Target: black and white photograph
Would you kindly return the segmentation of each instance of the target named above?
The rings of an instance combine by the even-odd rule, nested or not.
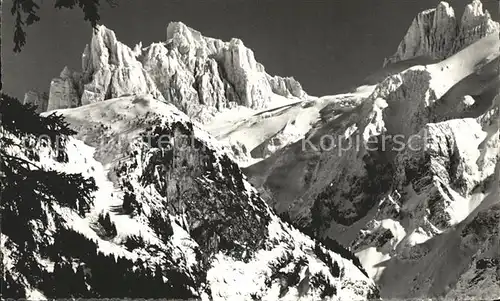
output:
[[[1,300],[137,300],[267,301],[500,300],[500,0],[2,0],[1,5],[0,184]]]

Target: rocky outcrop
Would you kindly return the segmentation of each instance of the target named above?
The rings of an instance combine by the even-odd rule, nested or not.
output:
[[[140,95],[149,94],[159,99],[163,99],[163,97],[150,77],[144,69],[141,63],[136,59],[137,53],[116,39],[114,32],[102,26],[98,26],[93,35],[90,45],[87,45],[82,56],[82,63],[83,77],[82,85],[83,89],[81,101],[82,105],[102,101],[106,99],[135,94]]]
[[[222,60],[222,64],[226,73],[228,81],[233,85],[239,98],[239,104],[249,107],[256,108],[264,108],[271,101],[272,91],[266,76],[263,66],[255,60],[253,52],[245,46],[241,40],[237,39],[232,39],[219,55]]]
[[[452,7],[446,2],[440,2],[436,8],[424,11],[418,14],[412,23],[394,55],[384,61],[384,65],[414,58],[422,57],[441,60],[450,56],[485,36],[500,31],[500,24],[492,20],[488,11],[484,11],[480,0],[473,0],[466,8],[461,20],[458,20]]]
[[[170,102],[198,121],[204,122],[210,119],[216,112],[238,105],[259,109],[271,106],[276,95],[292,98],[303,99],[308,98],[300,84],[292,78],[273,77],[267,74],[263,66],[256,61],[253,51],[245,46],[241,40],[233,39],[229,42],[202,36],[201,33],[179,22],[175,22],[168,24],[165,42],[154,43],[144,49],[140,43],[132,49],[118,41],[114,32],[103,26],[98,26],[92,36],[91,44],[87,45],[82,56],[82,75],[71,77],[66,70],[64,76],[53,80],[54,91],[50,107],[51,109],[71,107],[102,101],[106,99],[130,95],[151,95],[157,99]]]
[[[71,108],[79,106],[81,104],[79,94],[78,88],[80,84],[79,78],[78,74],[73,72],[66,66],[62,71],[59,77],[53,79],[50,86],[49,97],[47,108],[48,111],[59,109]]]
[[[292,77],[285,77],[285,78],[277,76],[272,77],[268,75],[268,80],[270,83],[273,92],[280,95],[287,97],[292,96],[299,98],[303,98],[307,95],[303,90],[301,84]]]
[[[487,35],[500,32],[500,24],[492,19],[490,14],[487,10],[483,10],[483,6],[481,0],[474,0],[469,4],[467,5],[463,14],[460,22],[458,25],[458,31],[457,38],[454,42],[454,47],[453,51],[456,53],[465,47],[473,43],[479,39]]]
[[[167,26],[167,42],[152,45],[147,49],[142,59],[143,64],[152,76],[167,100],[171,101],[192,116],[188,109],[189,105],[204,109],[200,105],[211,107],[219,110],[230,107],[232,103],[252,108],[264,108],[272,104],[274,94],[289,97],[305,98],[307,96],[298,82],[290,78],[271,77],[265,71],[264,67],[256,61],[253,51],[245,46],[241,39],[233,39],[228,42],[202,36],[201,33],[179,22],[173,22]]]
[[[489,207],[482,208],[471,222],[464,226],[460,234],[463,238],[462,248],[469,249],[473,252],[472,260],[468,265],[464,267],[465,271],[454,286],[446,295],[446,300],[454,300],[475,299],[488,300],[497,299],[500,294],[500,243],[499,239],[500,207],[497,203]],[[492,197],[500,198],[498,191]]]
[[[46,92],[44,93],[39,93],[41,92],[31,90],[25,93],[23,101],[23,104],[29,104],[33,105],[37,107],[36,111],[40,113],[40,112],[44,112],[47,111],[49,96]]]

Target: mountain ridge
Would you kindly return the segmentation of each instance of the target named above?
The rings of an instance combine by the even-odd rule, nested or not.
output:
[[[113,98],[135,94],[140,95],[149,94],[158,99],[174,103],[190,116],[202,122],[206,122],[218,111],[238,105],[256,109],[272,106],[275,101],[281,102],[304,99],[308,97],[298,82],[290,77],[269,76],[261,64],[256,61],[252,50],[248,49],[240,39],[233,39],[229,42],[224,42],[218,39],[203,37],[200,32],[190,28],[180,22],[171,22],[166,29],[166,42],[153,43],[143,49],[141,42],[132,49],[118,41],[114,32],[99,24],[93,33],[91,43],[86,46],[82,56],[82,72],[74,72],[65,67],[61,74],[51,82],[50,94],[47,110],[51,110],[78,106]]]
[[[382,298],[497,299],[500,295],[500,278],[498,245],[500,157],[499,115],[500,109],[500,27],[482,7],[480,0],[472,0],[459,21],[447,1],[416,16],[394,55],[385,60],[384,67],[347,94],[310,97],[293,78],[271,77],[239,38],[227,42],[207,37],[178,21],[168,24],[165,42],[131,48],[118,41],[112,31],[99,25],[82,57],[82,74],[65,68],[52,83],[47,112],[41,115],[62,114],[77,133],[70,144],[76,154],[67,155],[82,164],[73,170],[92,175],[100,186],[89,215],[81,217],[74,207],[66,215],[57,210],[63,221],[52,230],[63,237],[68,226],[85,228],[84,237],[98,240],[96,247],[84,242],[94,254],[101,244],[111,246],[113,255],[137,256],[146,263],[145,271],[121,260],[120,267],[138,279],[152,282],[151,293],[166,284],[173,293],[211,299],[326,299],[337,300]],[[60,270],[77,264],[78,284],[89,283],[84,269],[95,264],[94,259],[66,249]],[[17,275],[28,288],[41,284],[10,262],[19,260],[22,249],[20,245],[6,256],[9,261],[9,281],[15,288]],[[9,154],[37,163],[24,148],[16,152],[9,148]],[[93,282],[87,293],[106,296],[106,289]],[[25,97],[24,103],[43,103],[41,97],[32,93]],[[39,264],[44,265],[46,259],[35,249],[28,249]],[[47,164],[71,169],[44,154]],[[174,149],[159,146],[165,136]],[[42,274],[50,274],[50,269],[40,268]],[[44,238],[38,227],[32,232]],[[15,132],[7,134],[17,142]]]
[[[244,169],[250,180],[284,218],[318,236],[335,237],[354,250],[370,275],[381,287],[381,296],[389,298],[443,297],[449,288],[457,283],[460,273],[495,279],[495,271],[484,272],[469,265],[473,252],[486,252],[491,255],[486,261],[495,261],[498,256],[488,253],[495,243],[481,251],[465,242],[465,238],[453,238],[456,248],[469,250],[454,262],[456,269],[448,275],[436,271],[434,261],[438,262],[442,270],[449,271],[440,252],[452,252],[444,242],[448,241],[447,232],[470,223],[478,208],[496,195],[496,185],[498,169],[498,105],[500,48],[499,31],[478,36],[466,47],[450,54],[442,60],[420,63],[418,58],[411,57],[411,65],[389,71],[379,78],[368,96],[350,110],[330,109],[328,105],[320,111],[321,117],[301,139],[282,148],[263,160]],[[422,153],[412,152],[407,143],[402,151],[393,150],[393,137],[403,137],[405,144],[415,137],[425,139],[417,139]],[[461,283],[461,293],[468,296],[485,294]],[[496,220],[490,222],[483,230],[494,235]],[[418,16],[432,13],[436,10],[428,10]],[[469,7],[480,7],[475,0]],[[369,151],[370,141],[377,148]],[[488,282],[495,293],[498,287]],[[424,49],[428,54],[437,49]],[[437,284],[431,286],[429,278]],[[471,289],[469,294],[463,287]]]

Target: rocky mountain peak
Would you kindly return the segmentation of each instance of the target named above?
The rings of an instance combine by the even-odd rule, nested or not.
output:
[[[488,11],[483,9],[483,3],[479,0],[474,0],[467,5],[461,19],[458,20],[453,9],[449,3],[443,1],[438,4],[436,8],[423,11],[416,16],[409,28],[403,40],[401,41],[395,54],[389,58],[385,60],[384,65],[421,57],[437,60],[445,59],[485,36],[500,31],[500,25],[491,19],[491,16]]]
[[[471,23],[480,18],[482,18],[486,17],[486,13],[490,14],[486,11],[485,13],[483,10],[483,5],[481,1],[479,0],[473,0],[471,3],[466,6],[462,19],[462,24],[464,24]]]
[[[133,50],[117,40],[115,33],[111,30],[99,24],[93,34],[90,46],[91,52],[89,53],[90,63],[91,64],[86,66],[94,69],[92,70],[97,70],[106,66],[107,65],[112,65],[130,67],[134,67],[138,63],[135,59],[135,54]],[[89,70],[84,68],[84,71],[91,72],[92,69]]]
[[[86,46],[82,55],[82,73],[74,73],[66,68],[59,78],[54,79],[51,85],[51,96],[48,107],[51,110],[78,106],[102,101],[107,99],[130,95],[152,95],[154,98],[172,103],[197,121],[204,122],[211,119],[217,112],[236,105],[257,109],[271,107],[277,98],[304,99],[308,96],[297,81],[292,78],[284,78],[267,74],[263,65],[256,61],[254,53],[239,39],[233,38],[228,42],[208,37],[180,22],[172,22],[167,26],[166,41],[152,44],[144,49],[141,43],[132,48],[120,42],[113,31],[100,24],[94,31],[90,43]]]
[[[60,78],[68,78],[72,77],[73,73],[69,68],[70,67],[65,66],[63,70],[62,70],[60,74]]]
[[[170,22],[167,27],[167,32],[166,39],[167,43],[172,43],[176,47],[182,47],[178,50],[183,54],[187,54],[191,51],[195,51],[198,49],[205,51],[207,51],[207,56],[212,54],[216,52],[217,48],[221,48],[224,43],[220,40],[210,38],[206,38],[198,31],[189,27],[181,22]]]

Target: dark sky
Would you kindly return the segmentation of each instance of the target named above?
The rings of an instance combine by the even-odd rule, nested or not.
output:
[[[167,24],[172,21],[181,21],[208,36],[228,40],[232,37],[238,37],[254,51],[257,60],[265,66],[267,72],[273,75],[293,76],[300,81],[307,92],[312,95],[321,95],[337,93],[359,81],[381,66],[384,58],[394,52],[416,13],[427,8],[435,7],[439,0],[269,0],[265,1],[249,0],[119,0],[118,8],[111,8],[104,2],[101,8],[101,23],[114,30],[120,40],[131,47],[141,40],[144,46],[165,39]],[[86,43],[90,42],[91,32],[90,26],[83,21],[83,13],[79,9],[69,10],[57,10],[53,8],[54,1],[42,0],[41,21],[28,29],[27,44],[19,55],[12,52],[13,17],[9,14],[9,1],[4,1],[2,32],[3,91],[20,98],[29,88],[48,92],[51,79],[59,74],[65,65],[80,72],[81,54]],[[472,0],[450,0],[457,15],[461,16],[466,3]],[[498,21],[497,0],[483,0],[485,6]]]

